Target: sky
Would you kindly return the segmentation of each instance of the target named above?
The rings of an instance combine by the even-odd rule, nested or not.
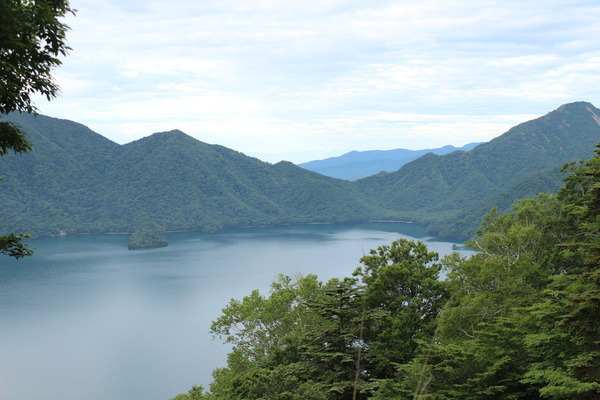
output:
[[[157,132],[179,129],[203,142],[222,145],[269,162],[288,160],[296,163],[340,155],[352,150],[422,149],[492,140],[515,125],[541,116],[568,102],[589,101],[600,108],[600,3],[596,0],[405,0],[387,1],[321,0],[317,1],[235,0],[70,0],[78,13],[63,20],[71,29],[67,36],[71,51],[54,74],[62,93],[50,103],[40,98],[34,102],[42,114],[76,121],[121,145]]]

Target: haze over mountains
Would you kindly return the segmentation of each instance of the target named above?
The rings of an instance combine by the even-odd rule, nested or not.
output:
[[[561,185],[560,166],[565,162],[592,157],[595,143],[600,142],[600,111],[588,102],[578,102],[565,105],[542,117],[519,125],[493,140],[467,151],[457,151],[443,155],[427,154],[388,174],[371,176],[352,182],[325,176],[286,162],[270,164],[221,146],[203,143],[178,130],[158,133],[124,145],[116,144],[78,123],[41,116],[12,114],[4,118],[17,123],[28,133],[35,150],[25,154],[10,154],[0,158],[0,223],[7,232],[25,232],[41,235],[55,234],[63,230],[68,233],[132,231],[144,227],[172,230],[196,230],[211,231],[241,226],[298,223],[349,223],[377,219],[408,220],[427,224],[432,232],[445,237],[464,238],[472,233],[483,215],[494,205],[505,211],[517,199],[554,191]]]
[[[304,168],[327,176],[349,180],[355,180],[383,172],[392,172],[397,170],[405,164],[418,158],[430,152],[436,154],[441,155],[450,153],[454,151],[468,151],[482,143],[471,143],[459,148],[449,145],[440,148],[416,150],[403,149],[360,151],[354,151],[335,157],[297,164]]]

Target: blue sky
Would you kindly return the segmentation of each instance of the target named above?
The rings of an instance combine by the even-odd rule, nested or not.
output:
[[[297,1],[253,0],[143,0],[70,0],[78,15],[65,20],[71,28],[68,38],[72,51],[54,75],[62,89],[61,96],[49,103],[39,98],[35,103],[44,115],[75,120],[118,143],[126,143],[159,131],[179,129],[207,143],[219,144],[273,163],[282,159],[299,162],[342,154],[348,151],[403,148],[420,149],[490,140],[519,123],[541,116],[565,103],[583,100],[600,106],[600,4],[597,0],[543,1],[481,0],[365,1],[343,0]]]

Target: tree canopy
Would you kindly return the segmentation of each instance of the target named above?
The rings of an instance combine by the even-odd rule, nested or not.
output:
[[[212,326],[213,333],[234,345],[226,367],[216,370],[208,393],[195,391],[199,398],[208,400],[301,399],[343,400],[347,399],[478,400],[539,400],[600,399],[600,211],[600,144],[593,158],[585,162],[565,165],[570,174],[561,190],[555,195],[543,194],[516,202],[512,213],[500,214],[494,209],[485,217],[476,237],[467,243],[478,251],[468,259],[455,253],[440,260],[421,243],[401,239],[373,250],[363,258],[353,277],[320,282],[315,275],[293,278],[281,276],[266,296],[256,291],[241,300],[232,300]],[[439,272],[445,272],[446,279],[439,279]]]
[[[58,95],[59,89],[52,75],[52,70],[61,64],[60,56],[65,56],[69,49],[66,40],[67,26],[59,20],[67,14],[75,12],[70,7],[67,0],[0,0],[0,61],[0,112],[6,114],[14,111],[25,112],[33,112],[37,110],[32,101],[32,95],[40,94],[50,100]]]
[[[61,64],[60,56],[65,56],[69,49],[66,40],[67,25],[59,20],[69,13],[74,13],[67,0],[0,0],[0,114],[8,114],[12,112],[22,112],[35,113],[37,109],[32,100],[33,95],[40,94],[51,100],[59,94],[59,88],[52,75],[53,69]],[[0,156],[12,151],[18,154],[32,149],[26,137],[26,133],[13,123],[0,120]],[[17,258],[32,254],[22,241],[27,235],[12,235],[0,237],[0,252]]]

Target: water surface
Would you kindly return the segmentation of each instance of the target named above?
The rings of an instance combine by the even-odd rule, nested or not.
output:
[[[87,235],[47,238],[30,242],[36,251],[33,257],[17,260],[2,256],[0,260],[0,399],[37,400],[167,400],[197,384],[208,387],[213,369],[224,364],[227,347],[210,337],[209,326],[231,298],[241,298],[254,289],[266,290],[278,274],[317,274],[321,280],[349,276],[359,264],[359,259],[371,249],[402,237],[426,241],[430,250],[445,254],[451,252],[452,243],[427,237],[425,230],[416,224],[372,223],[357,225],[310,225],[243,229],[211,234],[195,233],[173,233],[168,235],[171,245],[163,248],[139,251],[127,251],[128,235]]]

